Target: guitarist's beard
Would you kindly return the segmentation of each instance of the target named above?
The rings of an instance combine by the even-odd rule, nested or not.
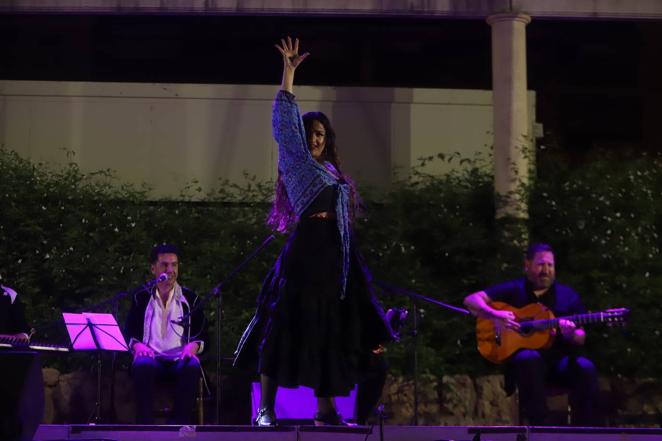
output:
[[[551,287],[555,280],[554,276],[549,274],[539,274],[532,277],[529,275],[529,280],[531,283],[534,291],[546,290]]]

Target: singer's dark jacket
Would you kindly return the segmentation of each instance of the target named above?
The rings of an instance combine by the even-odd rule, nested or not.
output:
[[[125,336],[130,345],[131,338],[143,342],[145,312],[151,296],[155,294],[155,287],[140,290],[132,296],[132,301],[125,328]],[[184,324],[184,334],[182,343],[183,345],[191,341],[201,340],[206,341],[206,322],[204,316],[203,309],[200,308],[191,315],[190,326],[188,322]],[[182,292],[188,303],[188,308],[186,304],[183,304],[183,311],[186,315],[189,311],[189,307],[192,309],[196,307],[201,299],[191,290],[181,285]]]

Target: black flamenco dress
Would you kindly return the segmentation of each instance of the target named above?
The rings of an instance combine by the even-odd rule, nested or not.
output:
[[[391,339],[391,333],[383,318],[383,312],[369,286],[369,273],[354,243],[350,241],[350,266],[345,297],[341,299],[341,243],[336,218],[309,217],[314,213],[334,211],[337,187],[332,185],[325,188],[305,210],[272,269],[266,278],[259,296],[257,311],[240,341],[235,360],[235,365],[256,367],[258,372],[271,378],[281,387],[309,386],[319,398],[348,395],[368,367],[371,351],[379,344]]]

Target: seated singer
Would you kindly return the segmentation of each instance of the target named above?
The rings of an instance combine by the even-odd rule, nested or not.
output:
[[[570,388],[570,400],[572,407],[573,425],[596,425],[595,407],[598,389],[596,368],[590,360],[578,354],[578,349],[584,344],[586,337],[585,330],[569,320],[559,319],[559,330],[553,330],[556,336],[553,345],[547,349],[520,349],[506,360],[506,393],[512,394],[516,386],[519,391],[521,418],[524,422],[533,425],[544,425],[548,424],[546,402],[546,383],[557,384]],[[539,242],[529,246],[525,256],[524,267],[525,277],[496,285],[487,289],[466,296],[464,303],[475,316],[493,321],[503,328],[519,331],[520,325],[514,312],[506,309],[495,309],[494,302],[503,302],[514,308],[521,308],[533,303],[539,303],[550,309],[556,317],[587,313],[579,296],[571,287],[555,282],[555,258],[551,246]]]
[[[182,317],[187,314],[196,306],[199,300],[195,293],[177,283],[179,259],[178,249],[172,245],[163,244],[154,247],[150,255],[151,271],[156,283],[146,285],[133,296],[131,308],[126,323],[126,335],[130,339],[129,346],[133,354],[133,363],[131,369],[136,398],[136,421],[140,424],[153,424],[154,383],[157,378],[164,378],[175,383],[174,414],[170,422],[174,424],[190,424],[192,420],[191,415],[195,402],[197,386],[201,373],[200,363],[196,355],[203,351],[205,322],[202,309],[195,311],[192,316],[182,322]]]

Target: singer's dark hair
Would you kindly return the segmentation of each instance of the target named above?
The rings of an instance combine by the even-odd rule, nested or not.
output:
[[[158,260],[160,254],[176,254],[179,260],[180,254],[179,250],[176,245],[172,244],[162,243],[163,244],[158,244],[153,247],[150,253],[150,263],[155,264]]]

